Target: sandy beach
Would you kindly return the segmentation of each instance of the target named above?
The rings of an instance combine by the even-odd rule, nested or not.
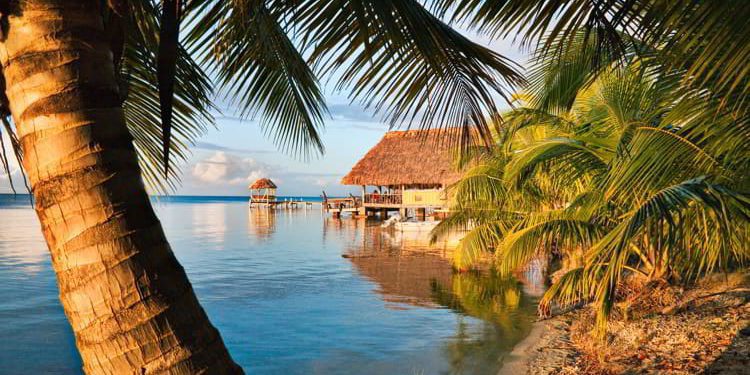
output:
[[[644,301],[643,306],[632,306],[634,315],[630,320],[614,319],[611,324],[606,344],[593,343],[588,335],[592,326],[593,316],[589,307],[584,308],[536,322],[530,333],[506,358],[498,375],[526,374],[619,374],[628,373],[651,374],[746,374],[750,364],[750,292],[747,273],[708,278],[693,288],[685,290],[669,289],[660,291],[664,296],[669,295],[670,303],[665,306],[648,305],[654,301]]]
[[[497,375],[534,374],[542,374],[555,373],[564,368],[573,366],[577,354],[570,341],[570,330],[571,320],[566,316],[559,316],[552,319],[540,321],[535,323],[529,335],[520,343],[514,349],[507,357]]]

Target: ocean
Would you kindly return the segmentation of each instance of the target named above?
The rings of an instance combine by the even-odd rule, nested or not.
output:
[[[539,290],[517,280],[500,277],[491,272],[454,274],[450,265],[451,243],[428,244],[425,238],[382,229],[377,221],[351,218],[332,219],[316,205],[309,209],[281,210],[249,209],[246,197],[196,197],[174,196],[153,198],[154,205],[176,255],[188,274],[200,301],[215,326],[219,329],[233,358],[250,374],[495,374],[512,347],[527,335],[534,319]],[[30,208],[28,196],[0,195],[0,348],[0,374],[79,373],[81,365],[72,333],[59,302],[55,277],[34,211]],[[318,201],[319,197],[285,197]]]

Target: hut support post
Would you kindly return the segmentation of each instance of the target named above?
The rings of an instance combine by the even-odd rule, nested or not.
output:
[[[426,217],[426,208],[418,208],[417,211],[417,215],[418,219],[424,221]]]

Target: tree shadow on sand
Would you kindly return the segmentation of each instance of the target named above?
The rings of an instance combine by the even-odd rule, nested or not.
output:
[[[747,374],[750,370],[750,322],[735,335],[731,343],[719,357],[705,368],[705,374]]]

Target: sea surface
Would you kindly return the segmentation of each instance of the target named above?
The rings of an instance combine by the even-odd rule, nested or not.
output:
[[[377,221],[347,218],[335,219],[322,212],[317,204],[307,209],[269,211],[249,208],[244,197],[155,197],[154,204],[177,258],[184,266],[198,296],[214,325],[219,329],[234,359],[250,374],[496,374],[509,350],[529,333],[541,289],[538,275],[533,270],[517,276],[522,280],[502,278],[491,272],[453,274],[449,259],[454,244],[445,242],[430,246],[424,236],[381,229]],[[55,278],[34,211],[27,196],[0,195],[0,374],[79,374],[81,365],[73,337],[60,304]]]

